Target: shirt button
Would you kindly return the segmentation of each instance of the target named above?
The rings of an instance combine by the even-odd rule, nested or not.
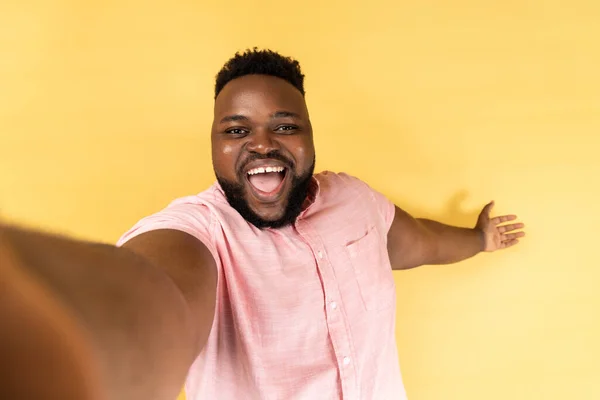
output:
[[[321,251],[317,251],[319,252],[317,253],[320,260],[321,259],[323,258],[323,255]]]
[[[336,302],[334,301],[333,300],[330,304],[330,307],[334,310],[338,309],[336,308],[338,307]]]
[[[350,359],[350,358],[346,356],[346,357],[343,358],[343,363],[345,366],[349,365],[351,360]]]

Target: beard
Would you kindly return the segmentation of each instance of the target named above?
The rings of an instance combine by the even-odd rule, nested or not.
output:
[[[303,205],[308,193],[315,166],[315,159],[307,171],[300,175],[292,175],[286,178],[292,179],[291,187],[283,215],[279,218],[275,220],[267,220],[262,218],[251,209],[245,197],[245,188],[243,183],[229,181],[220,177],[215,173],[217,180],[225,194],[229,204],[248,222],[260,229],[269,228],[279,228],[293,224],[302,211]],[[270,154],[264,157],[255,157],[246,162],[262,158],[278,159],[284,161],[288,166],[292,165],[288,160],[276,155]],[[287,174],[293,174],[292,168],[288,167]]]

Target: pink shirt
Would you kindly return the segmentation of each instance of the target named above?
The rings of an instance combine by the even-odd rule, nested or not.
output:
[[[207,246],[216,260],[218,275],[215,319],[206,346],[191,367],[185,387],[188,400],[238,400],[242,399],[279,400],[379,400],[406,399],[398,361],[395,337],[395,287],[387,250],[387,234],[394,216],[394,204],[362,182],[348,175],[324,172],[315,175],[305,208],[295,224],[281,229],[257,229],[242,218],[228,203],[218,183],[198,195],[177,199],[162,211],[141,220],[119,240],[118,245],[141,233],[164,228],[181,230],[195,237]]]

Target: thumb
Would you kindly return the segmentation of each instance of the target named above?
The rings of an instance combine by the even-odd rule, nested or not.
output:
[[[482,214],[483,214],[489,217],[489,215],[491,212],[496,202],[492,201],[490,202],[484,206],[483,211],[482,209]]]

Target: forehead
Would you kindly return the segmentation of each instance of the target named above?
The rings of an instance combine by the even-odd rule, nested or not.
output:
[[[307,114],[306,105],[304,98],[299,90],[285,80],[276,77],[263,75],[247,75],[230,81],[223,89],[216,98],[214,111],[216,116],[227,114],[236,113],[252,114],[255,113],[265,113],[270,114],[275,111],[292,111],[303,116]]]

